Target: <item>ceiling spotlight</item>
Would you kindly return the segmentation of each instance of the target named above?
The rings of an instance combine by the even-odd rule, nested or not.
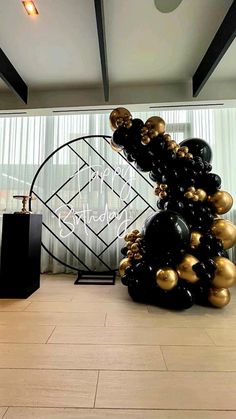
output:
[[[163,13],[167,13],[171,12],[177,8],[180,4],[183,1],[181,0],[154,0],[155,8],[156,6],[157,10]]]
[[[37,9],[33,1],[22,1],[24,7],[28,15],[33,16],[35,16],[39,14]]]

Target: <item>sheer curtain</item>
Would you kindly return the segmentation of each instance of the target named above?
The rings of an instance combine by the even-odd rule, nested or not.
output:
[[[2,213],[7,212],[13,212],[20,209],[21,203],[12,198],[13,195],[27,194],[34,176],[38,168],[48,155],[60,146],[75,138],[86,135],[111,135],[109,124],[109,114],[85,114],[48,117],[44,116],[28,117],[0,118],[0,233],[1,235]],[[213,152],[213,171],[222,177],[222,189],[230,192],[236,199],[236,188],[234,180],[234,157],[236,153],[236,109],[206,109],[202,110],[191,110],[155,111],[143,113],[133,113],[133,117],[139,117],[144,121],[155,114],[164,118],[167,123],[167,130],[178,143],[185,138],[192,137],[204,138],[209,143]],[[40,191],[40,196],[46,196],[56,190],[57,186],[77,168],[77,162],[74,155],[64,149],[49,161],[47,170],[41,173],[35,186],[35,191]],[[48,232],[44,231],[44,242],[49,250],[71,265],[74,258]],[[137,175],[129,173],[132,178],[132,184],[148,201],[155,208],[155,199],[151,185],[147,188],[144,180]],[[108,149],[106,144],[99,140],[95,145],[100,152],[114,167],[121,166],[125,169],[125,162],[118,154]],[[107,199],[113,208],[120,209],[118,201],[106,191],[99,195],[98,186],[94,185],[96,192],[89,196],[85,196],[85,200],[93,197],[94,205],[104,207],[104,203]],[[41,267],[42,271],[63,272],[67,269],[43,250]],[[49,211],[42,206],[39,199],[32,202],[33,212],[43,212],[43,217],[46,222],[50,218]],[[120,257],[121,241],[118,240],[110,255],[115,265]],[[142,205],[138,199],[132,203],[131,209],[134,216]],[[69,243],[76,254],[82,250],[78,248],[78,242],[71,237]],[[69,182],[65,195],[75,191],[76,186],[75,182]],[[235,205],[227,215],[235,224]],[[87,145],[83,144],[77,152],[89,153]],[[84,251],[83,256],[84,260],[91,261],[91,256]],[[137,228],[141,228],[142,219],[137,222]],[[93,239],[87,238],[88,244]],[[148,216],[148,210],[143,217]],[[147,179],[149,175],[143,174]]]

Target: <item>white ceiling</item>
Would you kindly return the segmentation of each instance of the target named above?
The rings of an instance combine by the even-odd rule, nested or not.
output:
[[[124,103],[129,96],[133,102],[139,103],[152,86],[168,86],[166,91],[170,90],[168,97],[174,101],[180,100],[191,83],[191,79],[231,4],[233,0],[183,0],[179,7],[171,13],[164,14],[156,10],[153,0],[104,0],[108,68],[111,94],[111,102]],[[39,12],[39,17],[32,18],[27,15],[20,0],[0,0],[0,46],[29,87],[30,101],[28,107],[40,107],[76,105],[104,105],[101,70],[94,5],[94,0],[34,0]],[[208,81],[236,82],[236,43],[234,42]],[[0,81],[0,109],[24,107],[21,101]],[[212,99],[206,88],[204,99]],[[161,101],[157,94],[155,102]],[[75,90],[78,94],[76,103]],[[53,101],[52,95],[58,100]],[[152,94],[149,101],[153,102]],[[171,92],[171,86],[175,86]]]

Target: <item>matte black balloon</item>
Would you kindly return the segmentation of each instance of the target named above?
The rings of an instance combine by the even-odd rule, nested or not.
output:
[[[116,129],[117,130],[113,133],[113,137],[112,139],[115,144],[119,146],[123,146],[123,148],[128,141],[129,137],[129,130],[127,128],[123,127],[120,127]]]
[[[121,251],[122,255],[126,256],[128,249],[127,247],[123,247],[122,249],[121,247]]]
[[[139,153],[136,159],[136,166],[138,170],[143,171],[151,171],[153,167],[153,163],[151,154],[149,154],[149,153],[146,146],[141,146],[141,148],[139,151]]]
[[[160,175],[159,173],[155,173],[154,171],[150,171],[149,176],[152,181],[157,182],[159,181],[161,176]]]
[[[147,254],[156,255],[158,258],[158,254],[162,254],[166,252],[174,252],[178,249],[186,249],[189,244],[190,240],[190,232],[189,228],[184,219],[179,213],[173,211],[167,210],[153,215],[146,220],[144,225],[143,232],[145,241],[147,248]]]
[[[123,285],[128,286],[129,282],[129,279],[127,275],[123,275],[121,278],[121,281]]]
[[[138,144],[141,143],[141,129],[143,128],[144,124],[142,120],[137,118],[136,118],[132,120],[132,125],[129,129],[129,134],[130,142],[134,144]]]
[[[150,303],[150,299],[151,299],[150,295],[150,291],[148,287],[140,286],[140,285],[137,280],[137,282],[135,282],[129,283],[128,288],[128,292],[130,296],[135,302],[139,302],[146,303],[146,304]]]
[[[184,209],[184,205],[181,201],[175,200],[177,201],[170,201],[166,203],[165,204],[165,209],[174,211],[178,212],[182,212]]]
[[[209,284],[205,283],[205,281],[201,281],[201,280],[194,284],[193,290],[195,298],[195,302],[200,305],[206,306],[209,305],[208,300]]]
[[[205,140],[197,138],[188,138],[190,139],[183,140],[180,144],[181,147],[184,146],[188,147],[189,151],[193,156],[197,156],[201,157],[204,161],[210,162],[212,158],[212,151],[209,145]]]
[[[194,303],[194,295],[192,291],[186,286],[184,286],[181,284],[174,288],[173,290],[169,291],[169,308],[176,310],[184,310],[190,308]]]
[[[218,190],[221,186],[221,180],[220,176],[214,173],[208,173],[204,175],[201,180],[204,185],[204,189],[210,194],[212,194]]]
[[[153,270],[151,266],[144,262],[140,262],[138,263],[137,263],[133,270],[135,278],[144,282],[147,282],[152,280],[153,278],[154,280],[154,275]]]

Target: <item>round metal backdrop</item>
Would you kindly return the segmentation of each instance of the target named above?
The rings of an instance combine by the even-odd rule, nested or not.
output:
[[[140,172],[120,153],[115,153],[110,146],[110,137],[103,135],[96,135],[77,138],[70,141],[53,151],[42,164],[37,171],[30,187],[29,195],[38,198],[38,209],[43,215],[42,247],[56,260],[69,268],[80,271],[113,271],[118,268],[120,256],[120,249],[123,245],[123,238],[127,230],[134,228],[141,228],[146,218],[155,211],[155,198],[153,194],[153,185],[145,173]]]

